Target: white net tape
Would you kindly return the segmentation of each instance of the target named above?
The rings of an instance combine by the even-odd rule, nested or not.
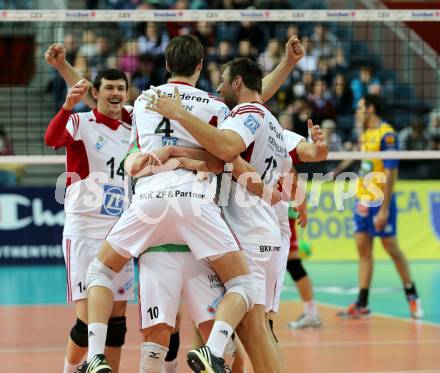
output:
[[[383,159],[410,160],[419,160],[440,159],[440,151],[392,151],[380,152],[342,151],[340,152],[330,152],[326,160],[360,160]],[[39,156],[36,155],[32,156],[0,156],[0,164],[11,164],[11,163],[32,165],[33,164],[61,164],[65,163],[65,155],[55,155]]]
[[[261,22],[370,22],[399,21],[403,22],[410,21],[440,21],[440,9],[412,10],[370,9],[318,10],[270,10],[128,10],[124,11],[114,10],[6,10],[0,11],[0,22],[16,21],[29,22],[109,22],[141,22],[146,21],[169,22],[203,21],[218,22],[241,22],[246,21]]]

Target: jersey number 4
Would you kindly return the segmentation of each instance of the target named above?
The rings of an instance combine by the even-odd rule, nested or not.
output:
[[[155,133],[163,133],[165,137],[170,137],[171,133],[174,133],[174,130],[172,129],[171,128],[170,120],[169,119],[164,117],[160,123],[158,125],[155,130]]]

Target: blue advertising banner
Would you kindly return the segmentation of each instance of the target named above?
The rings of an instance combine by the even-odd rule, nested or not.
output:
[[[25,188],[18,187],[10,189],[0,188],[0,265],[11,264],[39,264],[64,263],[62,251],[62,234],[64,222],[64,205],[58,203],[54,198],[55,192],[55,187],[39,187]]]

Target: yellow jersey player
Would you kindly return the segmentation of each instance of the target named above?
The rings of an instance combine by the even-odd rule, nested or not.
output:
[[[359,293],[357,301],[349,306],[347,310],[338,314],[341,318],[361,318],[369,315],[368,298],[373,271],[373,242],[375,237],[380,237],[383,247],[392,259],[401,278],[412,318],[421,318],[423,313],[414,283],[411,277],[408,262],[404,254],[400,249],[396,237],[396,228],[397,217],[396,196],[394,192],[394,186],[397,175],[398,160],[372,159],[362,161],[359,176],[357,195],[354,206],[354,223],[355,239],[360,261],[359,266]],[[381,119],[382,111],[382,102],[380,97],[375,95],[367,95],[358,102],[356,114],[356,119],[362,126],[360,141],[362,151],[371,152],[397,150],[397,143],[394,129]]]

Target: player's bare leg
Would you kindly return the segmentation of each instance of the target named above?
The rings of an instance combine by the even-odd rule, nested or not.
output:
[[[75,302],[76,315],[78,319],[82,321],[84,330],[80,333],[77,329],[73,332],[75,340],[83,345],[83,346],[78,345],[75,341],[72,340],[72,336],[69,337],[66,354],[66,359],[70,366],[65,365],[64,373],[75,371],[77,366],[83,361],[84,356],[87,351],[87,347],[83,347],[87,344],[87,301],[84,299]],[[122,346],[105,346],[105,353],[108,362],[111,367],[113,372],[118,373],[119,368]],[[117,301],[119,302],[114,302],[111,314],[111,320],[125,318],[126,307],[127,301]],[[79,328],[76,324],[74,328]]]
[[[295,283],[297,289],[304,304],[304,312],[295,320],[287,323],[288,328],[299,329],[311,327],[322,327],[322,322],[319,316],[319,312],[314,301],[313,286],[311,280],[303,266],[298,252],[296,249],[294,252],[289,254],[289,260],[287,264],[287,269]]]
[[[187,358],[188,363],[194,372],[224,372],[223,363],[223,355],[227,344],[232,335],[234,330],[243,318],[246,313],[252,306],[256,293],[256,288],[248,267],[247,260],[242,251],[235,251],[223,255],[214,259],[211,258],[211,267],[216,271],[227,290],[225,296],[217,308],[214,324],[205,347],[198,349],[189,352]]]
[[[374,264],[373,261],[373,237],[366,233],[362,232],[362,233],[355,233],[355,239],[359,257],[359,289],[367,289],[370,287],[372,278]]]
[[[266,313],[266,319],[267,323],[266,324],[273,343],[277,351],[279,360],[283,362],[283,356],[281,347],[279,344],[273,329],[274,321],[275,323],[276,313],[271,311],[271,312]],[[284,370],[284,365],[283,368]]]
[[[111,372],[110,368],[104,357],[104,353],[107,333],[109,320],[113,309],[113,280],[116,274],[120,272],[130,259],[122,256],[116,252],[108,242],[105,240],[97,256],[90,264],[87,275],[88,295],[88,341],[89,347],[87,361],[90,365],[95,365],[94,372]],[[87,373],[87,366],[82,370]],[[102,368],[96,369],[97,366]]]
[[[411,276],[409,265],[407,259],[405,255],[401,250],[398,244],[397,239],[394,235],[390,237],[382,237],[381,240],[384,248],[392,259],[398,272],[403,284],[410,310],[411,316],[414,318],[419,318],[423,317],[423,312],[414,283]]]
[[[283,364],[276,347],[273,338],[269,332],[265,314],[265,305],[255,305],[252,310],[248,312],[237,329],[237,331],[240,336],[245,349],[249,356],[255,373],[262,373],[266,372],[279,373],[283,372]]]
[[[346,311],[338,312],[338,316],[342,318],[357,319],[370,315],[370,311],[368,308],[368,302],[369,290],[372,278],[374,264],[373,261],[373,237],[365,232],[359,232],[355,234],[355,239],[359,257],[359,268],[358,275],[359,293],[357,301],[349,306]]]

